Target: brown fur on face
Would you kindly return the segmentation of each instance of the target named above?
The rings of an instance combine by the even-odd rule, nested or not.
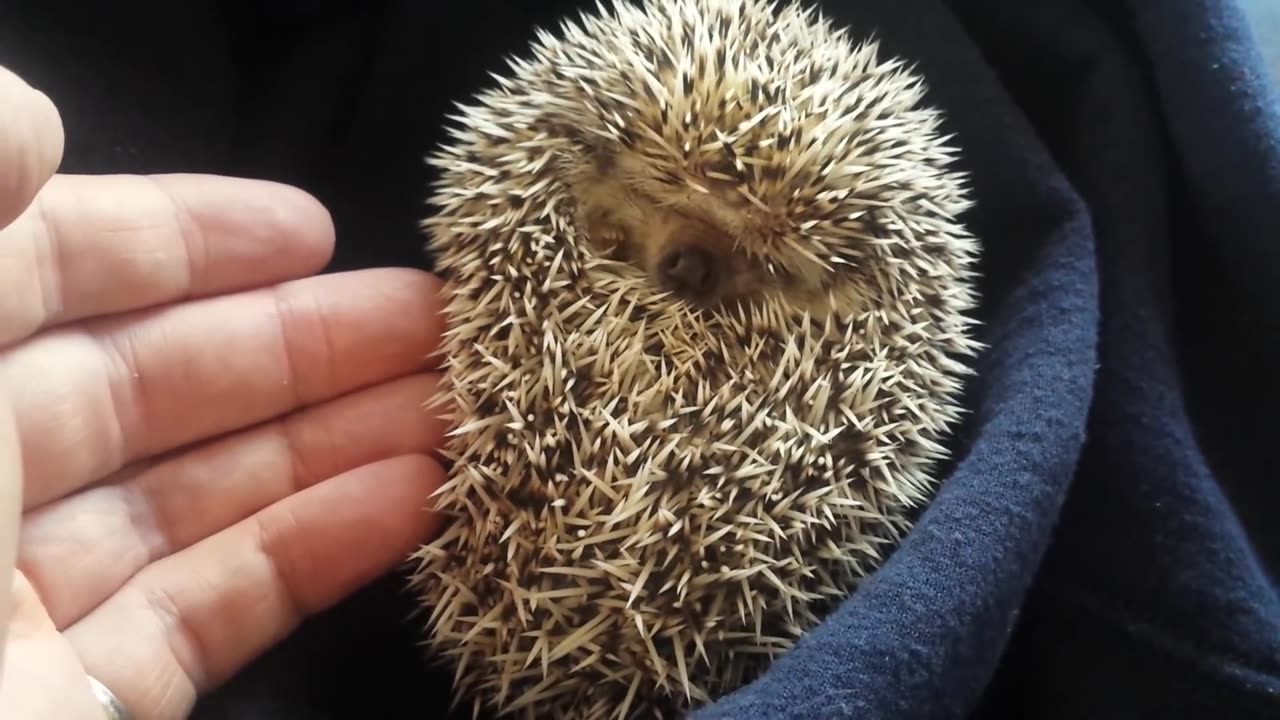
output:
[[[716,307],[751,301],[769,295],[782,296],[789,304],[817,310],[827,302],[822,269],[806,263],[772,261],[758,245],[759,219],[749,219],[753,209],[716,179],[701,179],[702,189],[682,187],[646,174],[644,160],[625,153],[616,154],[599,151],[566,161],[567,177],[578,208],[577,222],[598,254],[641,269],[659,291],[668,291],[699,307]],[[705,281],[677,283],[666,269],[678,260],[675,252],[695,256],[705,268]]]
[[[618,180],[601,178],[599,182],[584,187],[580,199],[584,228],[593,247],[604,256],[630,264],[643,271],[659,289],[675,293],[685,299],[703,305],[717,305],[736,298],[744,298],[761,289],[762,280],[740,253],[735,253],[734,239],[715,226],[703,220],[657,204]],[[663,272],[664,262],[675,262],[675,253],[698,254],[710,260],[704,284],[688,285],[676,284],[669,274]]]

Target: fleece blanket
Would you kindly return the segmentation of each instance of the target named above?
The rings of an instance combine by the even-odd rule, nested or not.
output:
[[[856,37],[879,36],[884,50],[912,61],[929,82],[929,101],[944,109],[978,199],[967,221],[984,243],[981,338],[988,346],[966,402],[972,415],[955,442],[944,486],[904,544],[855,596],[756,682],[696,713],[697,718],[1280,718],[1280,488],[1274,467],[1280,335],[1280,105],[1243,15],[1232,0],[860,0],[817,4]],[[67,118],[69,172],[199,171],[266,177],[300,185],[325,201],[336,216],[339,246],[332,268],[424,264],[417,224],[430,174],[421,157],[440,140],[450,104],[473,93],[542,27],[595,2],[403,1],[92,3],[13,1],[0,8],[0,61],[51,94]],[[447,675],[423,664],[397,578],[388,578],[311,623],[201,704],[196,718],[434,718],[448,705]]]

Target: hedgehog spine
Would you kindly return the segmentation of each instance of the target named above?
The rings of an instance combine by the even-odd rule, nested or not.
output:
[[[447,284],[446,376],[435,406],[450,417],[449,479],[432,500],[456,521],[416,554],[412,583],[428,612],[431,646],[455,665],[458,696],[509,713],[591,719],[677,713],[747,683],[873,571],[909,528],[906,514],[930,498],[946,435],[959,418],[958,396],[978,344],[971,338],[976,242],[956,219],[971,205],[937,111],[922,107],[924,81],[869,40],[856,45],[812,9],[753,0],[670,0],[643,5],[618,4],[538,34],[531,53],[456,114],[449,145],[431,158],[441,176],[434,189],[430,249]],[[694,214],[737,238],[737,250],[770,284],[755,302],[717,309],[696,308],[652,287],[644,272],[595,253],[578,218],[585,194],[565,179],[575,171],[589,172],[600,152],[626,170],[625,185],[666,211]],[[790,301],[796,277],[817,284],[826,311]]]

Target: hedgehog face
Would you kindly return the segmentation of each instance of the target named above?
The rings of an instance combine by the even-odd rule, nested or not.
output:
[[[734,238],[715,224],[694,214],[660,204],[620,178],[590,173],[577,187],[582,229],[594,250],[606,257],[624,263],[644,273],[656,290],[669,293],[698,307],[712,307],[749,299],[767,289],[767,280],[759,269],[750,263]]]
[[[592,248],[601,255],[641,271],[656,291],[668,293],[698,308],[712,308],[758,302],[770,296],[784,300],[788,306],[815,310],[825,303],[829,269],[799,257],[786,262],[771,257],[762,243],[756,241],[748,208],[744,208],[713,179],[706,180],[707,193],[696,193],[680,187],[675,190],[648,174],[644,159],[626,151],[611,152],[595,147],[587,154],[568,157],[566,174],[578,211],[578,224]]]

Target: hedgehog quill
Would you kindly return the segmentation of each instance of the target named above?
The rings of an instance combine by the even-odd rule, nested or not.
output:
[[[670,0],[600,8],[538,33],[530,51],[454,117],[448,143],[429,160],[440,171],[424,230],[447,292],[444,383],[430,406],[450,420],[447,482],[430,502],[451,519],[443,533],[414,554],[410,581],[426,613],[427,646],[454,667],[456,700],[506,716],[576,718],[675,717],[749,682],[856,588],[910,530],[909,514],[932,498],[948,434],[962,415],[958,399],[979,344],[973,339],[977,243],[958,219],[972,204],[938,111],[924,106],[925,82],[900,59],[884,57],[874,39],[856,42],[811,8],[752,0]]]

